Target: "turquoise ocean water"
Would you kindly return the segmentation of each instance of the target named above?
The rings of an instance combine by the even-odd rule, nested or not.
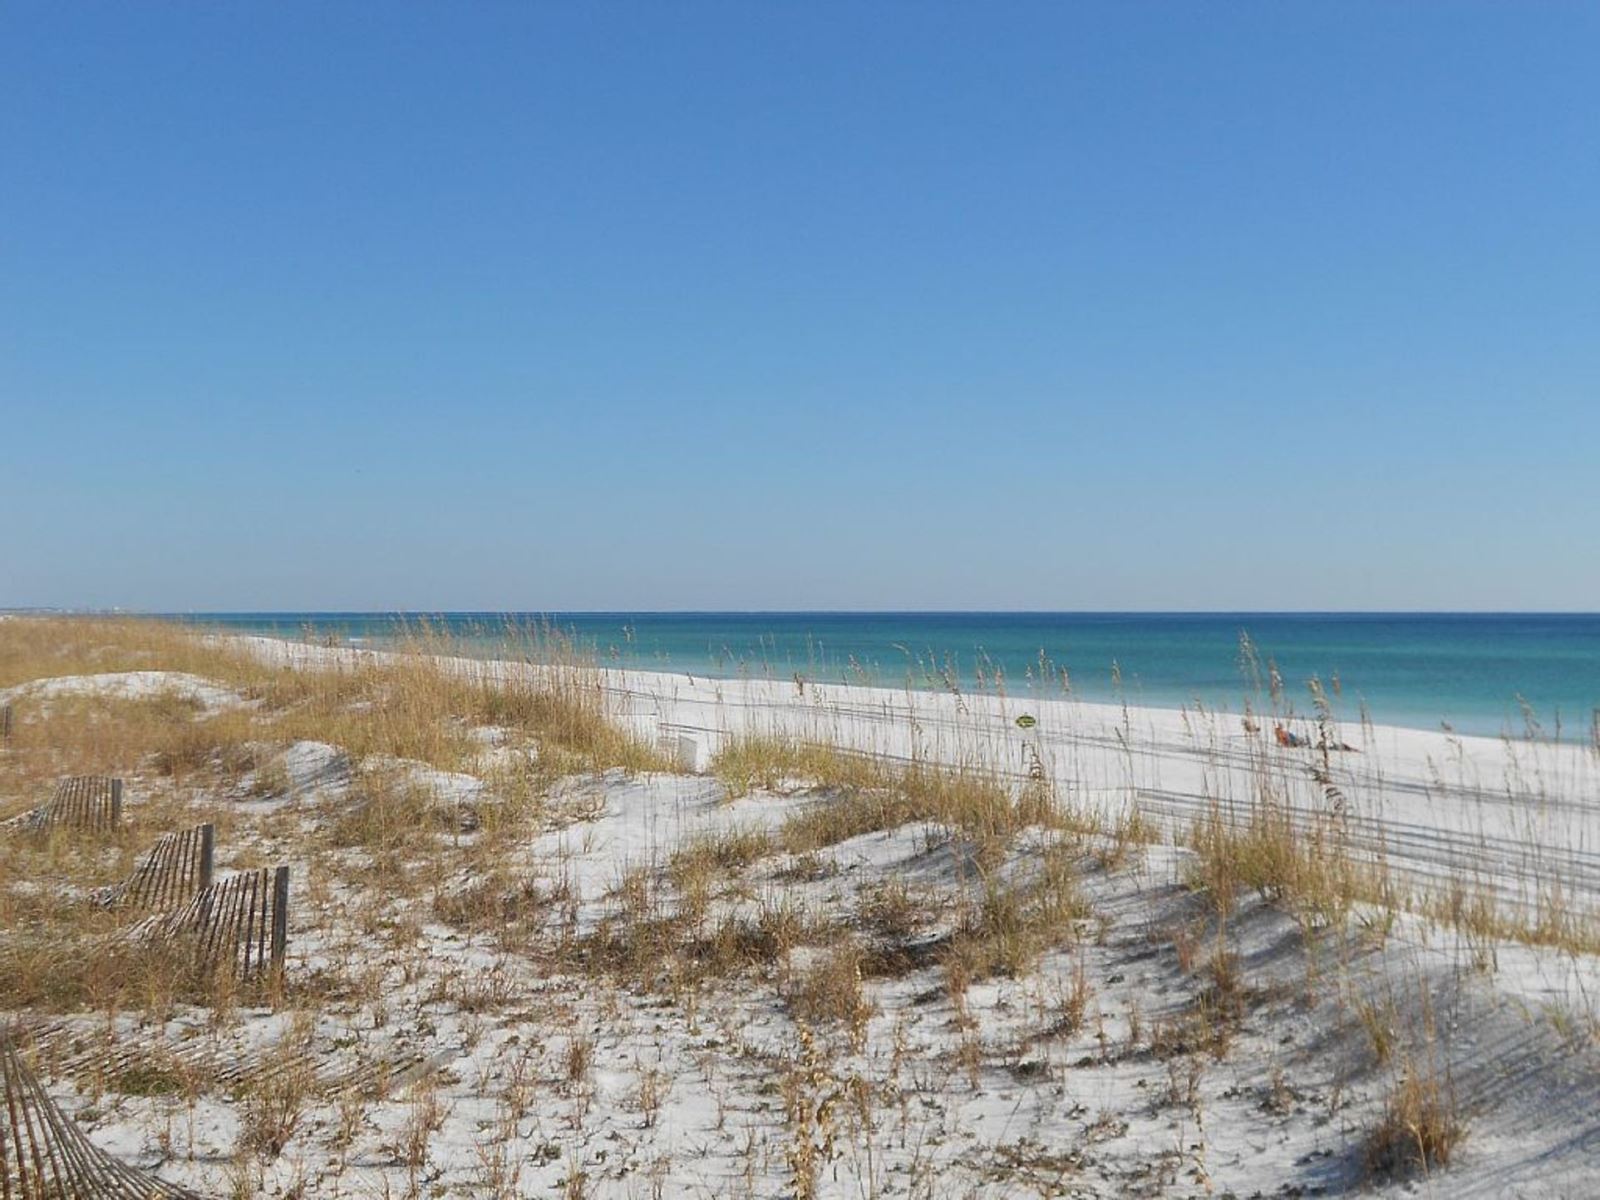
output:
[[[993,690],[999,684],[1012,694],[1060,694],[1064,688],[1083,699],[1172,707],[1194,702],[1238,712],[1247,698],[1264,709],[1270,667],[1277,668],[1287,702],[1303,713],[1313,710],[1309,680],[1320,679],[1341,718],[1358,719],[1363,705],[1377,722],[1436,729],[1445,724],[1463,733],[1524,735],[1530,712],[1545,736],[1589,740],[1600,703],[1600,615],[1478,614],[751,613],[395,614],[390,613],[190,613],[181,619],[232,631],[380,646],[425,623],[475,653],[503,651],[508,629],[554,628],[603,662],[623,666],[727,677],[765,676],[880,685]],[[1254,671],[1241,653],[1241,638],[1248,635],[1260,665]],[[537,654],[537,647],[519,638],[520,652]]]

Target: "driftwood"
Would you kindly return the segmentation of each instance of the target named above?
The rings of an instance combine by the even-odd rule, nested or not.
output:
[[[187,941],[193,946],[198,964],[210,970],[227,966],[234,978],[247,979],[282,967],[287,941],[289,868],[281,865],[275,869],[264,868],[235,874],[195,894],[184,906],[165,915],[153,916],[132,927],[125,936],[134,942],[179,944]]]
[[[102,907],[138,911],[147,910],[164,911],[211,887],[214,881],[214,825],[208,823],[163,836],[147,854],[130,877],[121,884],[101,890],[94,895],[94,902]]]
[[[123,780],[100,776],[79,776],[61,779],[51,800],[3,823],[6,829],[37,833],[62,828],[100,832],[114,830],[121,822]]]
[[[129,1167],[93,1145],[70,1118],[63,1113],[20,1058],[8,1032],[0,1026],[0,1081],[3,1085],[4,1120],[0,1120],[0,1197],[4,1200],[199,1200],[196,1194]]]

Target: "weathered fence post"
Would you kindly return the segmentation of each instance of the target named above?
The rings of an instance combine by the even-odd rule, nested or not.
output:
[[[215,832],[213,824],[207,823],[200,827],[201,844],[199,869],[198,890],[203,891],[211,887],[214,879],[214,850]]]
[[[282,969],[286,952],[289,888],[289,866],[278,866],[275,872],[272,901],[271,926],[270,964],[273,970]]]

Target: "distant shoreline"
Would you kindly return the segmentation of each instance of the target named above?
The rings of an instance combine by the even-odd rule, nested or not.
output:
[[[1412,729],[1522,738],[1529,730],[1570,741],[1588,741],[1600,701],[1600,617],[1585,614],[1243,613],[688,613],[425,613],[198,613],[174,619],[220,632],[255,634],[291,641],[331,639],[372,647],[424,628],[472,656],[497,656],[523,630],[554,630],[603,667],[727,679],[792,680],[979,694],[992,691],[1172,710],[1202,706],[1240,711],[1247,697],[1256,712],[1272,707],[1270,671],[1280,669],[1279,705],[1300,713],[1314,710],[1313,679],[1340,718],[1356,722],[1366,711],[1374,721]],[[1253,663],[1242,663],[1241,634],[1249,634]]]

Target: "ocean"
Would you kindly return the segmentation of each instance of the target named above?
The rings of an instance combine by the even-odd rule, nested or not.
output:
[[[871,684],[1058,695],[1065,691],[1088,700],[1166,707],[1196,703],[1237,712],[1246,701],[1265,709],[1276,669],[1284,704],[1312,712],[1314,679],[1343,720],[1367,715],[1381,723],[1491,735],[1526,735],[1530,718],[1543,736],[1591,739],[1600,702],[1600,614],[1167,613],[451,613],[427,614],[284,612],[185,614],[178,619],[221,630],[382,646],[426,626],[471,654],[504,652],[508,631],[557,630],[583,651],[610,665],[723,677],[762,676]],[[518,638],[517,654],[538,655],[537,639]]]

